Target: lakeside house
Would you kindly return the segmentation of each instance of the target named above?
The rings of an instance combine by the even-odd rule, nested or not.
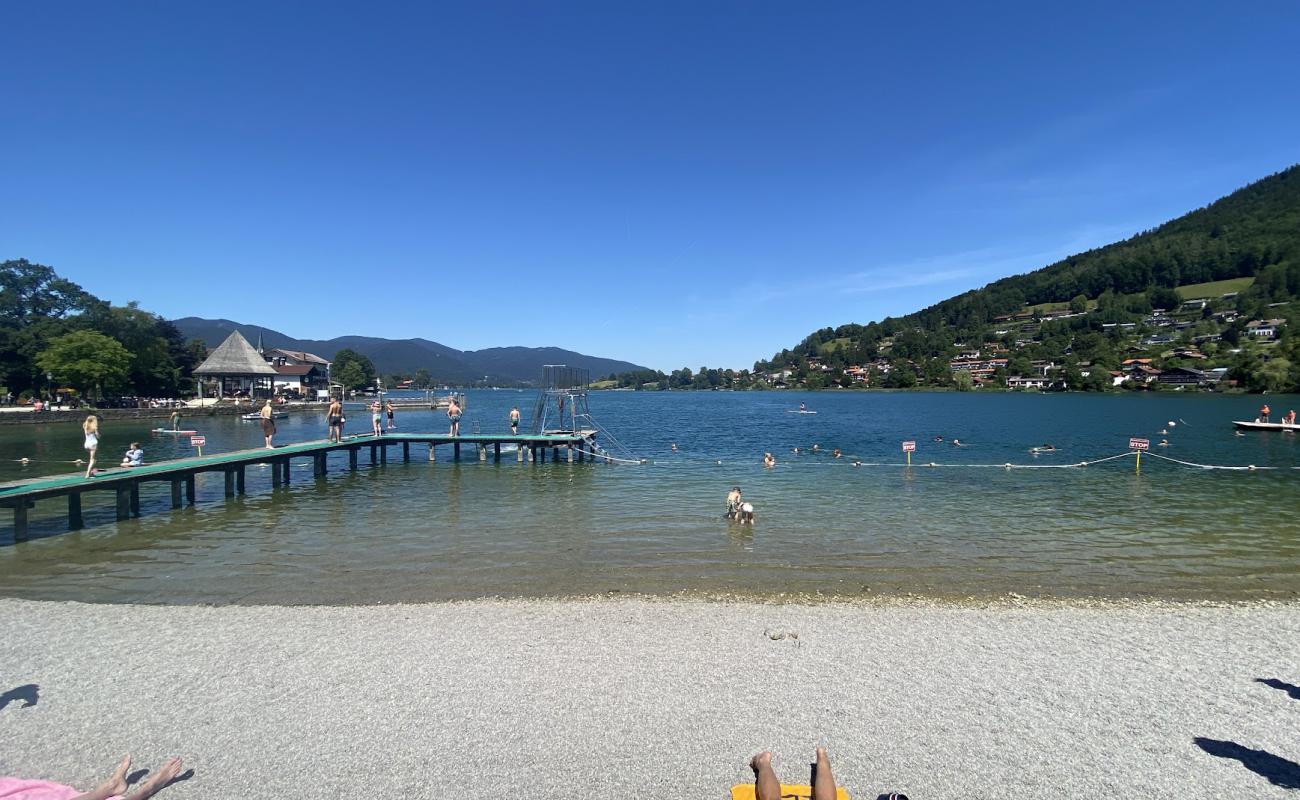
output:
[[[1254,337],[1268,339],[1277,338],[1280,328],[1286,324],[1286,319],[1270,319],[1268,320],[1252,320],[1246,324],[1246,333]]]
[[[1045,389],[1049,387],[1052,381],[1045,376],[1014,376],[1006,378],[1006,385],[1008,389]]]
[[[259,350],[264,358],[278,372],[273,384],[277,392],[290,392],[308,395],[320,390],[328,391],[330,361],[312,353],[273,348]]]
[[[1210,384],[1210,378],[1204,371],[1188,367],[1177,367],[1161,372],[1155,379],[1162,384],[1185,386],[1201,386]]]
[[[268,397],[274,393],[274,381],[279,374],[247,340],[236,329],[193,371],[195,376],[214,380],[217,397],[237,395],[252,397]],[[203,398],[203,380],[198,382],[199,397]]]
[[[954,359],[949,362],[951,372],[966,372],[975,377],[983,378],[992,375],[997,369],[1006,367],[1010,359],[1002,358],[992,358],[988,359]]]

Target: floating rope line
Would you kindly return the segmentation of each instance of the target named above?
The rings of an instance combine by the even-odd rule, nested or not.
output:
[[[1279,467],[1250,465],[1244,466],[1216,465],[1208,465],[1185,461],[1166,456],[1161,455],[1157,453],[1148,452],[1148,456],[1190,467],[1211,470],[1246,471],[1275,470]]]
[[[643,459],[637,460],[621,458],[604,453],[600,453],[584,450],[579,447],[573,447],[574,451],[599,459],[603,459],[617,463],[639,465],[650,463],[648,459]]]

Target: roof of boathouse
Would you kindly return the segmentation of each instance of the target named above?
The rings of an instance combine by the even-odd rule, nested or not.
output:
[[[278,373],[238,331],[233,331],[208,357],[203,363],[194,369],[194,374],[224,376],[277,375]]]

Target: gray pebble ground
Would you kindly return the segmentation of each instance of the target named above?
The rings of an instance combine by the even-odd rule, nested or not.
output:
[[[194,776],[165,790],[163,798],[284,798],[583,797],[726,798],[730,784],[752,780],[744,764],[757,749],[772,748],[783,780],[805,782],[814,745],[829,746],[837,778],[858,799],[898,790],[918,798],[1201,797],[1296,797],[1300,779],[1300,688],[1300,619],[1300,605],[1246,605],[1006,603],[984,606],[915,602],[801,605],[634,599],[502,601],[375,607],[146,607],[0,600],[0,693],[36,683],[38,702],[0,701],[0,772],[93,787],[125,751],[150,768],[172,754],[183,755]]]

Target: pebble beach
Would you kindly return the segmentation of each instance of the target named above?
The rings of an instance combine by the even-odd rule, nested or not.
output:
[[[1226,604],[1022,601],[964,604],[920,600],[824,603],[592,598],[560,600],[502,600],[358,607],[177,607],[0,600],[0,693],[0,771],[92,789],[128,751],[142,768],[181,754],[189,776],[161,794],[171,798],[591,796],[595,797],[726,798],[731,785],[753,780],[745,763],[758,750],[772,749],[782,781],[806,783],[814,746],[828,746],[838,781],[857,799],[899,790],[915,798],[1046,797],[1289,797],[1300,785],[1300,606],[1287,603]]]

